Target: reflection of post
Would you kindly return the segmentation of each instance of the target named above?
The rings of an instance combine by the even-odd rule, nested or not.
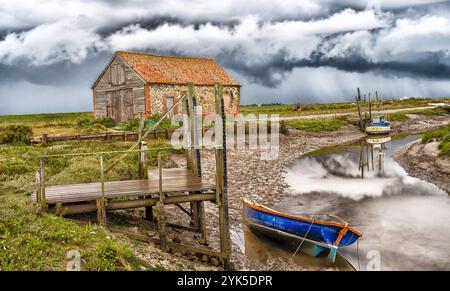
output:
[[[365,159],[367,167],[367,171],[370,171],[369,154],[369,146],[366,142],[365,144],[366,150],[366,159]]]
[[[364,144],[363,141],[361,141],[360,146],[360,153],[359,164],[359,168],[361,172],[361,177],[363,180],[364,176],[364,161],[363,152],[364,154],[363,148]]]
[[[373,150],[374,152],[373,144],[370,145],[371,151],[371,157],[372,167],[372,171],[374,171],[374,159]]]

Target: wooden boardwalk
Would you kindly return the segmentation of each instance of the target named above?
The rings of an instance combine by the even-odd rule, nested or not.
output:
[[[94,201],[101,197],[101,182],[92,183],[61,185],[46,186],[45,191],[46,199],[49,204]],[[162,169],[162,189],[163,193],[185,192],[203,192],[211,190],[215,191],[215,184],[207,183],[197,176],[193,174],[192,170],[182,168]],[[108,199],[133,196],[145,196],[153,194],[159,194],[159,181],[158,170],[150,170],[148,180],[132,180],[105,182],[105,198]],[[35,191],[31,197],[34,202],[37,202]]]

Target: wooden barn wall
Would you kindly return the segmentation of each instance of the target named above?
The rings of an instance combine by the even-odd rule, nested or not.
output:
[[[95,110],[95,117],[103,117],[107,115],[106,102],[106,92],[127,89],[132,89],[133,93],[134,112],[136,116],[141,113],[145,113],[144,83],[135,72],[124,63],[121,58],[116,56],[109,66],[105,71],[103,75],[99,81],[93,89],[93,94]],[[111,85],[111,66],[116,64],[123,64],[125,69],[125,85]]]

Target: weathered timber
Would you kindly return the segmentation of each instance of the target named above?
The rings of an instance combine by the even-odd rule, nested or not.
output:
[[[178,250],[184,254],[191,253],[197,253],[204,254],[211,257],[215,257],[220,259],[222,257],[221,253],[204,247],[200,247],[191,245],[187,245],[173,242],[166,242],[166,246],[171,249]],[[128,236],[132,238],[143,242],[160,244],[160,240],[159,239],[140,234],[126,231],[122,229],[117,228],[107,227],[113,232],[120,233]]]
[[[45,183],[45,163],[44,159],[41,159],[40,164],[40,187],[41,185],[40,194],[40,211],[42,212],[46,212],[47,208],[46,188]]]
[[[215,98],[216,106],[216,115],[221,116],[222,124],[216,126],[216,147],[215,151],[216,163],[216,193],[219,204],[219,222],[220,244],[220,249],[222,256],[224,268],[229,268],[230,266],[229,262],[231,250],[228,215],[228,202],[226,184],[226,144],[225,117],[223,99],[223,88],[221,84],[216,84],[216,94]]]
[[[101,197],[96,200],[97,212],[97,219],[99,224],[103,226],[106,226],[106,203],[104,179],[104,170],[103,159],[103,155],[100,155],[100,165],[101,185]]]
[[[111,210],[128,209],[146,207],[151,206],[155,206],[158,201],[159,203],[159,197],[154,198],[150,198],[130,200],[112,200],[108,202],[105,208],[107,210]],[[201,194],[182,195],[172,196],[167,196],[164,201],[164,205],[184,203],[192,201],[209,201],[213,202],[215,199],[215,194],[207,193]],[[72,205],[68,204],[61,206],[63,215],[68,215],[84,213],[93,212],[97,210],[96,204],[88,204],[74,204]]]

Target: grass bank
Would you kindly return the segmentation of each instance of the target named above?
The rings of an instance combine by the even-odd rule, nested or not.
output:
[[[80,270],[129,270],[138,269],[142,266],[147,267],[145,263],[137,260],[127,246],[117,241],[104,229],[95,225],[89,225],[80,226],[69,220],[49,214],[38,217],[32,204],[24,196],[0,196],[0,270],[65,270],[72,265],[69,251],[77,251],[80,255]]]
[[[309,115],[314,114],[329,114],[349,112],[357,112],[356,105],[352,102],[341,102],[337,103],[329,103],[307,104],[301,104],[301,111],[295,110],[296,104],[281,105],[283,104],[267,105],[257,105],[241,106],[240,111],[243,115],[250,114],[278,114],[282,116]],[[383,101],[383,109],[391,109],[408,108],[429,106],[428,103],[446,103],[450,102],[450,98],[444,98],[416,99],[413,98],[405,100],[387,100]]]
[[[0,270],[65,270],[68,262],[66,256],[68,251],[75,250],[81,253],[81,270],[127,270],[140,269],[142,265],[147,269],[154,269],[135,258],[132,252],[123,244],[115,240],[107,230],[90,224],[81,226],[69,220],[54,215],[48,214],[38,217],[34,206],[28,197],[34,189],[35,174],[39,166],[39,160],[37,156],[45,154],[82,153],[89,152],[120,151],[128,149],[133,143],[129,142],[73,142],[75,143],[55,144],[47,147],[22,145],[0,145]],[[99,181],[100,177],[99,166],[99,160],[97,156],[79,156],[50,158],[46,160],[46,180],[48,184],[78,183]],[[133,153],[123,160],[106,176],[106,180],[132,179],[138,177],[137,154]],[[150,148],[160,148],[156,151],[150,151],[148,156],[150,165],[156,166],[158,151],[162,156],[164,161],[169,161],[169,155],[176,150],[160,149],[168,146],[165,140],[148,142]],[[107,167],[118,155],[113,156],[105,155],[105,162]]]
[[[330,132],[335,131],[348,124],[347,118],[341,117],[333,117],[331,118],[304,119],[290,120],[286,122],[286,125],[299,130],[303,130],[309,132]]]
[[[439,143],[439,147],[441,154],[450,157],[450,123],[445,126],[425,133],[422,138],[422,143],[428,143],[432,141],[438,141]]]

